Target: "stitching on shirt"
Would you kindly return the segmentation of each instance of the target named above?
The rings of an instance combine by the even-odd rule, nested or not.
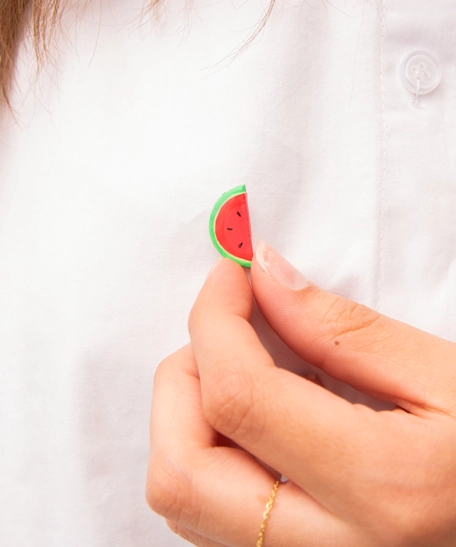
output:
[[[383,279],[383,266],[384,244],[384,230],[385,208],[386,178],[386,111],[385,104],[384,81],[384,39],[386,27],[386,11],[385,6],[386,0],[381,0],[381,4],[382,8],[381,13],[382,20],[381,33],[380,62],[381,98],[382,120],[382,171],[380,183],[380,215],[379,252],[379,256],[377,280],[376,309],[380,310],[381,287]]]

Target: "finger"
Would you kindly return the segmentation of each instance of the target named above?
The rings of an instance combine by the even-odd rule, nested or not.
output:
[[[256,544],[264,510],[275,479],[256,459],[242,450],[217,446],[215,433],[205,420],[202,410],[198,374],[191,350],[188,345],[161,364],[156,376],[151,417],[151,452],[148,470],[147,499],[152,509],[185,529],[214,542],[229,546],[250,547]],[[279,488],[268,523],[266,546],[271,545],[307,546],[352,545],[352,532],[294,484],[288,483]]]
[[[361,391],[392,402],[412,411],[415,406],[443,410],[455,407],[455,394],[449,392],[448,385],[456,385],[456,367],[445,365],[456,361],[456,344],[444,340],[382,315],[364,306],[327,292],[310,283],[292,266],[272,248],[260,241],[253,261],[251,272],[253,290],[260,309],[272,327],[279,335],[300,357],[325,371],[330,375],[351,385]]]
[[[352,405],[312,382],[276,367],[248,322],[251,289],[243,270],[233,262],[224,260],[212,271],[199,295],[190,315],[189,326],[193,349],[200,375],[204,415],[215,429],[233,440],[263,461],[289,478],[325,506],[331,508],[335,495],[353,488],[351,483],[356,473],[357,462],[366,442],[374,449],[378,442],[376,414]]]

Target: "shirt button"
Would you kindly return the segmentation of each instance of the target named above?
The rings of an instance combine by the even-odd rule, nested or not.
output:
[[[434,90],[439,84],[441,76],[440,68],[435,58],[428,53],[421,51],[416,51],[411,53],[402,61],[401,68],[401,76],[402,82],[406,89],[411,92],[418,95],[426,94]]]

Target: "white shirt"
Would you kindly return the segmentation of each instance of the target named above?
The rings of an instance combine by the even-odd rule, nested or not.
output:
[[[391,0],[372,2],[277,0],[271,17],[258,37],[240,52],[268,6],[260,0],[221,2],[165,3],[161,22],[154,25],[141,16],[142,2],[113,1],[92,5],[78,18],[74,9],[66,13],[55,66],[51,63],[34,84],[30,45],[21,48],[17,88],[12,98],[18,121],[4,114],[0,143],[0,429],[2,463],[0,469],[0,546],[11,547],[166,547],[186,545],[147,507],[144,496],[148,447],[148,422],[154,371],[159,361],[187,342],[186,317],[216,255],[207,231],[211,207],[222,193],[239,184],[247,184],[254,240],[266,239],[317,284],[437,335],[456,341],[456,9],[452,0]],[[416,99],[402,84],[401,62],[418,50],[434,56],[442,75],[435,90]],[[277,341],[256,312],[253,322],[279,365],[298,371],[306,367]],[[368,401],[352,390],[324,377],[324,385],[354,401]]]

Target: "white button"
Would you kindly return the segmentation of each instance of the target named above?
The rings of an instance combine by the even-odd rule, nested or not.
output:
[[[401,78],[406,89],[415,94],[422,95],[431,92],[438,86],[441,76],[440,68],[435,58],[428,53],[421,51],[415,51],[407,56],[403,61],[401,65]]]

